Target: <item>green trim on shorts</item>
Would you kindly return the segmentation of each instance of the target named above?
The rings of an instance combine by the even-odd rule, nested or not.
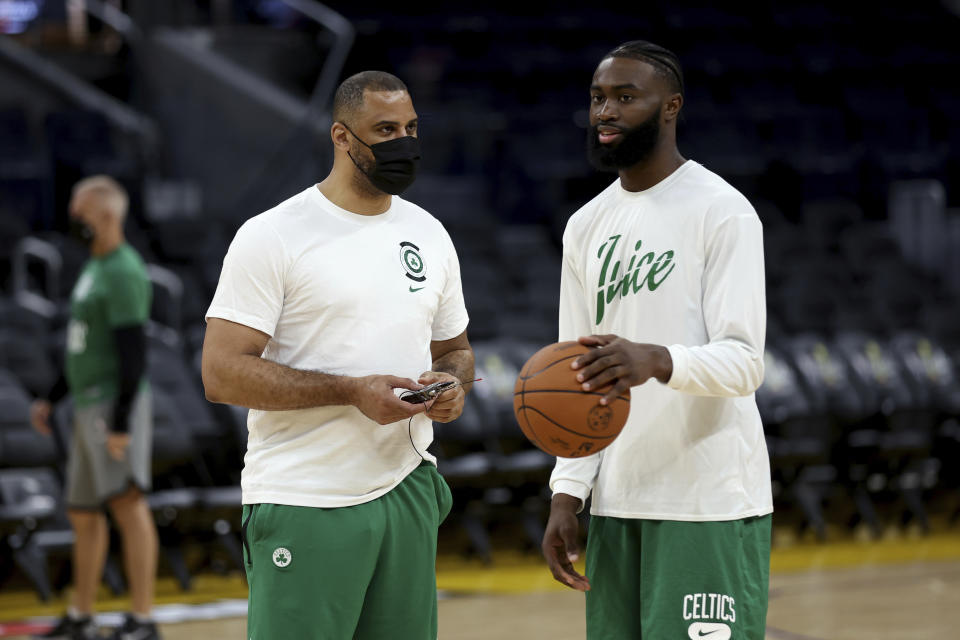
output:
[[[722,522],[694,522],[626,519],[596,516],[591,518],[588,532],[586,574],[592,584],[586,595],[587,640],[687,639],[703,640],[763,640],[768,600],[771,522],[772,515]]]
[[[328,509],[270,504],[244,505],[243,510],[244,555],[249,586],[248,639],[269,640],[284,638],[303,640],[378,640],[391,637],[407,640],[437,640],[437,600],[435,571],[437,530],[453,504],[449,487],[432,464],[424,462],[388,493],[370,502],[354,506]]]

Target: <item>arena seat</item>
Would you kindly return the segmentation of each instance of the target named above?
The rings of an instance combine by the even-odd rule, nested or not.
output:
[[[765,429],[773,479],[774,498],[781,502],[798,505],[804,518],[800,527],[809,526],[820,540],[826,539],[826,523],[822,503],[829,495],[838,475],[831,453],[837,438],[836,430],[824,404],[815,404],[785,354],[777,345],[768,343],[765,352],[765,375],[763,384],[756,390],[756,400]]]
[[[51,581],[48,564],[48,557],[53,554],[64,556],[70,551],[74,538],[62,502],[62,488],[54,471],[49,468],[27,468],[0,470],[0,525],[7,533],[5,541],[13,560],[31,583],[41,600],[46,602],[52,597],[55,588],[62,586]],[[103,579],[115,595],[122,593],[125,588],[123,579],[115,563],[108,558],[104,571]]]
[[[466,534],[471,549],[485,563],[492,562],[492,546],[485,522],[491,517],[483,498],[486,492],[496,483],[492,475],[494,467],[494,457],[490,445],[490,430],[485,416],[477,399],[471,394],[467,396],[462,415],[452,422],[434,425],[434,442],[430,450],[437,458],[438,469],[450,485],[456,510],[451,513],[450,520],[458,522]]]
[[[12,373],[4,369],[0,369],[0,467],[41,466],[53,466],[58,462],[59,458],[55,442],[52,438],[41,435],[32,428],[30,421],[30,409],[31,397]]]

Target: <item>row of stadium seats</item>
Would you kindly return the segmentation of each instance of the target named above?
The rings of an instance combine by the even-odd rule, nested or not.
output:
[[[926,500],[938,492],[958,490],[960,478],[951,462],[960,451],[960,387],[957,374],[960,360],[920,333],[904,332],[889,340],[854,332],[830,338],[805,333],[767,345],[766,380],[756,395],[768,436],[777,505],[797,524],[824,538],[832,518],[842,524],[861,522],[878,536],[886,523],[913,520],[923,529],[929,528]],[[224,551],[235,569],[241,561],[236,530],[239,506],[238,468],[245,442],[245,411],[207,405],[200,395],[199,380],[182,353],[158,340],[151,340],[149,375],[156,395],[154,453],[157,492],[150,499],[160,524],[166,566],[187,589],[192,576],[179,547],[182,536],[204,537]],[[433,451],[457,498],[450,526],[459,525],[465,536],[465,549],[488,561],[492,556],[491,529],[508,521],[521,524],[526,549],[538,545],[548,505],[545,488],[553,460],[526,442],[512,416],[512,390],[518,369],[541,344],[502,339],[475,343],[478,378],[463,416],[451,424],[437,426]],[[59,480],[69,429],[69,402],[61,403],[56,412],[57,437],[49,439],[33,432],[28,422],[29,394],[11,372],[0,370],[0,516],[5,538],[4,552],[30,577],[41,596],[49,597],[52,586],[42,569],[47,555],[66,549],[70,540],[62,511]]]
[[[797,321],[780,322],[777,314],[770,314],[766,382],[756,394],[768,436],[777,503],[797,524],[825,537],[829,522],[863,522],[877,536],[886,521],[913,520],[923,529],[929,526],[927,499],[958,488],[958,476],[949,461],[959,452],[960,344],[954,322],[944,322],[941,334],[913,323],[923,306],[905,305],[904,319],[880,329],[834,322],[835,317],[816,305],[802,315],[804,297],[837,283],[832,303],[842,304],[858,278],[869,278],[877,268],[876,254],[887,255],[899,270],[908,269],[895,243],[877,223],[826,224],[831,229],[842,227],[838,241],[818,248],[810,239],[830,237],[804,228],[782,235],[805,244],[792,255],[788,240],[777,235],[785,227],[773,224],[768,235],[770,297],[780,316]],[[438,426],[434,451],[458,501],[448,526],[463,532],[465,548],[489,561],[492,550],[491,531],[504,522],[520,523],[526,547],[535,547],[542,533],[547,501],[544,491],[552,460],[528,444],[512,419],[512,388],[519,367],[541,345],[554,339],[559,260],[556,238],[546,228],[453,225],[450,231],[461,245],[463,279],[471,315],[479,378],[463,417],[448,425]],[[68,433],[68,402],[57,408],[58,439],[47,439],[35,433],[27,423],[30,397],[49,388],[62,350],[66,295],[83,254],[69,240],[50,234],[27,238],[12,253],[10,296],[0,298],[0,465],[7,488],[0,521],[5,522],[6,552],[46,597],[53,587],[36,560],[66,547],[65,531],[58,486]],[[239,468],[245,446],[245,411],[206,403],[198,378],[202,323],[195,316],[182,325],[170,307],[184,306],[187,294],[203,296],[192,304],[202,309],[210,290],[188,294],[172,271],[151,264],[151,274],[159,298],[150,327],[149,375],[156,393],[154,463],[157,491],[151,501],[160,524],[167,566],[186,589],[192,574],[178,547],[184,534],[206,539],[238,568]],[[897,289],[884,278],[871,293],[888,308]],[[937,300],[936,281],[926,281],[927,293],[916,283],[905,290]],[[823,269],[803,269],[801,257],[813,255]]]

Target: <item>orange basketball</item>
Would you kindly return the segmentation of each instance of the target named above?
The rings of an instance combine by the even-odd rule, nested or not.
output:
[[[592,454],[610,445],[626,423],[630,407],[628,394],[619,396],[609,405],[600,405],[599,401],[610,387],[584,392],[575,377],[577,372],[569,367],[575,358],[591,349],[576,342],[560,342],[543,347],[525,363],[517,378],[514,393],[514,412],[521,429],[530,441],[540,449],[554,456],[574,458]]]

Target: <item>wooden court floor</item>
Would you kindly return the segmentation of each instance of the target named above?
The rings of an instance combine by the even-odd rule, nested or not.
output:
[[[915,539],[904,539],[867,543],[851,542],[827,545],[802,545],[773,553],[767,640],[933,640],[960,639],[960,532]],[[498,557],[494,568],[487,568],[455,558],[441,558],[438,563],[438,584],[444,594],[439,606],[441,640],[580,640],[584,638],[584,597],[553,582],[539,558],[533,555]],[[165,640],[231,640],[245,638],[244,617],[163,625]],[[12,596],[0,594],[0,619],[9,619]],[[238,596],[236,580],[226,590]],[[193,594],[188,600],[202,601],[202,594]],[[216,591],[216,586],[200,587],[199,591]],[[36,610],[26,607],[21,610],[37,614]]]

